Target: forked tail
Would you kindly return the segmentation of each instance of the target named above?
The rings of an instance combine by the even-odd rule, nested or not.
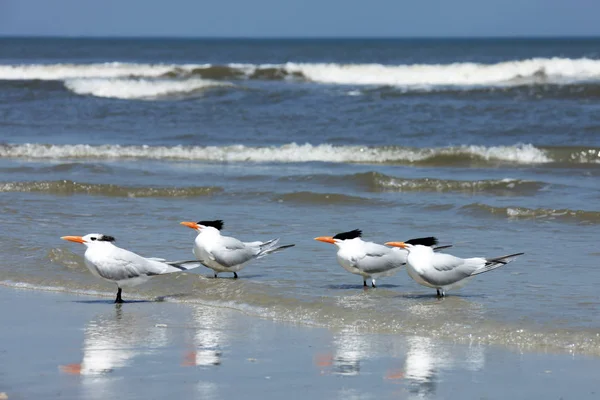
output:
[[[184,271],[193,269],[202,266],[201,262],[197,260],[191,260],[189,261],[180,261],[166,262],[164,263],[176,269],[179,271]],[[177,272],[172,270],[171,270],[167,272]]]
[[[433,247],[434,252],[435,251],[438,251],[449,248],[453,247],[453,245],[445,245],[441,246]]]
[[[516,257],[525,254],[523,253],[517,253],[509,255],[488,259],[487,258],[484,266],[474,271],[471,275],[476,275],[490,271],[503,266],[513,261]]]
[[[279,238],[276,238],[263,243],[259,246],[259,253],[257,254],[257,258],[260,258],[272,253],[288,248],[295,246],[295,244],[284,245],[276,247],[278,242],[279,242]]]

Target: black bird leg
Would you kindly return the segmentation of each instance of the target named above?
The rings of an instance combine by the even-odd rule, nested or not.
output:
[[[234,276],[234,279],[237,279],[238,277],[237,273],[235,272],[233,272]]]
[[[365,279],[364,281],[363,279],[363,286],[366,287],[368,286]]]
[[[121,297],[122,291],[123,290],[119,287],[118,286],[118,290],[116,298],[114,303],[124,303],[124,302]]]
[[[214,278],[217,278],[218,276],[217,272],[214,272]]]

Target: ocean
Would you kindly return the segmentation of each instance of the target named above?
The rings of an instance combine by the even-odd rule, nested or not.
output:
[[[124,291],[124,299],[154,299],[236,309],[253,316],[339,330],[424,337],[459,343],[491,344],[514,349],[600,355],[600,297],[596,289],[600,284],[600,81],[600,39],[292,40],[37,39],[3,38],[0,47],[0,283],[6,286],[113,297],[116,288],[91,276],[83,264],[84,247],[59,240],[61,236],[102,233],[116,237],[116,244],[145,256],[191,260],[194,232],[179,225],[179,221],[225,220],[223,233],[247,241],[281,238],[281,244],[294,243],[295,247],[256,261],[239,273],[241,279],[213,278],[211,269],[154,278],[149,284]],[[361,277],[347,273],[336,263],[335,248],[312,239],[361,228],[365,240],[381,243],[435,235],[441,243],[454,245],[446,252],[463,257],[526,253],[513,263],[481,276],[440,301],[433,290],[416,284],[404,271],[379,281],[379,288],[363,290]]]

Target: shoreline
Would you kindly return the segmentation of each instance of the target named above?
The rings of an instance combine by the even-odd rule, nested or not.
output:
[[[482,326],[474,324],[470,327],[457,326],[450,320],[444,322],[435,329],[428,326],[402,328],[402,323],[410,323],[401,317],[385,320],[374,314],[351,321],[345,316],[333,316],[327,310],[320,312],[312,310],[314,303],[306,310],[301,306],[288,310],[287,298],[278,293],[274,299],[266,303],[256,304],[239,303],[237,298],[227,298],[236,288],[235,283],[225,279],[216,281],[209,277],[192,272],[183,275],[196,275],[200,280],[192,287],[194,291],[216,288],[225,292],[216,297],[199,297],[194,294],[187,295],[183,292],[176,294],[153,286],[153,282],[147,283],[144,287],[128,288],[125,299],[126,303],[145,303],[168,304],[192,307],[206,307],[240,314],[244,318],[261,320],[266,323],[290,324],[301,329],[321,329],[335,331],[350,329],[364,335],[393,335],[405,337],[417,336],[458,346],[472,345],[494,347],[504,351],[519,353],[533,353],[562,355],[576,357],[600,357],[599,338],[589,337],[593,330],[572,328],[568,331],[557,329],[553,330],[535,329],[535,326],[523,326],[518,328],[514,325],[506,325],[501,321],[487,321],[486,331],[476,330]],[[438,298],[409,293],[398,293],[394,290],[386,290],[385,284],[375,292],[349,289],[348,294],[340,294],[340,300],[365,301],[400,298],[405,300],[414,298],[419,313],[431,314],[428,319],[436,319],[443,315],[445,311],[464,307],[469,298],[456,294],[442,299],[447,305],[441,304]],[[82,289],[70,289],[63,286],[55,287],[9,281],[0,281],[0,289],[33,291],[68,296],[84,296],[91,299],[86,302],[113,304],[114,292],[102,290],[111,286],[91,281],[92,287],[80,286]],[[285,312],[281,312],[280,305],[277,301],[285,303]],[[544,342],[540,338],[540,334],[552,341]],[[181,273],[174,281],[169,282],[173,284],[182,277]],[[246,281],[244,285],[254,285],[252,281]],[[530,342],[534,337],[538,337],[538,341]]]
[[[178,398],[237,398],[241,392],[252,398],[305,398],[311,395],[330,398],[398,398],[509,398],[529,398],[533,395],[551,398],[594,398],[598,392],[595,387],[594,372],[600,365],[599,357],[529,352],[519,353],[495,346],[465,345],[425,337],[367,333],[354,329],[336,329],[318,328],[248,316],[236,310],[185,303],[139,301],[114,306],[111,299],[90,299],[86,296],[63,293],[16,289],[0,286],[0,320],[12,329],[0,330],[0,393],[4,392],[9,399],[44,398],[106,398],[117,395],[128,398],[159,398],[169,395]]]

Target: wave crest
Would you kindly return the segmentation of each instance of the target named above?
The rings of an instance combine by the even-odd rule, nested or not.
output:
[[[367,64],[301,64],[289,63],[285,65],[286,71],[300,73],[308,79],[317,82],[333,84],[393,86],[424,88],[435,86],[510,86],[540,84],[560,84],[600,80],[600,61],[587,58],[574,59],[562,58],[536,58],[523,60],[509,61],[492,64],[468,63],[393,65]]]
[[[193,95],[199,94],[210,88],[221,87],[233,87],[231,83],[199,79],[179,80],[169,80],[129,79],[119,78],[103,79],[96,78],[92,79],[72,79],[65,81],[65,87],[77,94],[108,98],[149,100],[187,98]]]
[[[564,209],[555,209],[537,208],[535,209],[515,206],[511,207],[496,207],[480,203],[474,203],[462,207],[463,211],[476,215],[505,217],[512,219],[534,219],[548,221],[553,221],[586,224],[600,224],[600,211],[591,211]]]
[[[436,87],[452,87],[511,86],[545,84],[570,84],[580,82],[600,81],[600,60],[585,58],[538,58],[507,61],[491,64],[460,62],[449,64],[409,64],[393,65],[371,64],[300,63],[268,64],[228,64],[224,65],[202,64],[144,64],[115,62],[90,64],[56,64],[0,65],[0,80],[64,80],[80,78],[100,78],[104,79],[117,78],[186,78],[199,76],[206,79],[228,79],[305,80],[325,84],[394,86],[418,89],[424,89]]]
[[[462,146],[439,148],[415,148],[396,146],[373,147],[355,146],[335,146],[327,144],[316,145],[292,143],[280,146],[260,147],[250,147],[241,145],[219,146],[146,146],[96,145],[6,144],[0,146],[0,157],[11,158],[50,159],[130,159],[185,160],[216,162],[260,162],[293,163],[311,162],[426,165],[441,166],[457,166],[509,164],[536,164],[556,161],[548,151],[531,145],[499,146],[488,147],[482,146]],[[565,159],[566,163],[600,163],[600,149],[588,149],[596,156],[585,158]]]
[[[547,183],[507,178],[496,180],[488,180],[466,181],[425,178],[417,179],[410,179],[393,177],[371,171],[370,173],[358,174],[357,179],[364,180],[371,190],[375,191],[408,192],[451,192],[474,193],[488,193],[496,195],[533,195],[543,188],[547,186]]]
[[[528,195],[534,195],[550,185],[545,182],[506,178],[493,180],[460,180],[425,178],[405,178],[387,175],[379,172],[370,171],[368,172],[345,175],[329,175],[325,174],[288,176],[279,178],[279,181],[296,183],[309,182],[316,182],[329,187],[334,186],[351,186],[365,191],[376,192],[448,192],[471,193],[486,193],[503,196]]]
[[[210,195],[221,192],[223,189],[219,187],[184,187],[180,188],[174,187],[165,188],[157,187],[133,187],[105,184],[80,183],[68,180],[61,180],[57,181],[15,182],[10,182],[0,183],[0,192],[37,192],[61,195],[71,195],[80,194],[115,197],[194,197]]]
[[[136,76],[139,77],[158,77],[174,69],[174,65],[145,64],[129,63],[112,62],[108,63],[82,64],[40,64],[18,65],[0,65],[0,80],[63,80],[79,78],[112,78]]]

